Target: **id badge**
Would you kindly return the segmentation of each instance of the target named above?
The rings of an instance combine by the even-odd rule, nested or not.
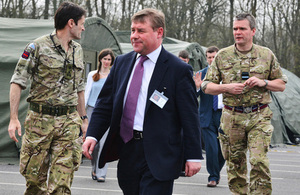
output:
[[[163,92],[161,93],[156,90],[155,90],[152,95],[151,94],[150,101],[151,101],[155,104],[161,108],[163,108],[166,103],[168,100],[168,98],[167,97],[163,95]]]

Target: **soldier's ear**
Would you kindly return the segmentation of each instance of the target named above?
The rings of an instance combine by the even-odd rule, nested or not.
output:
[[[252,36],[254,36],[256,31],[256,28],[253,28],[252,31]]]
[[[75,24],[74,20],[73,19],[69,19],[67,23],[67,25],[70,27],[68,28],[72,28]]]

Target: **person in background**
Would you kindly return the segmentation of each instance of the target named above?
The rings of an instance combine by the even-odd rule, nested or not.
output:
[[[109,73],[110,69],[113,64],[115,57],[113,51],[110,49],[103,49],[98,56],[98,66],[97,70],[91,71],[88,75],[87,79],[87,83],[85,91],[85,103],[88,119],[90,119],[98,97]],[[93,159],[91,160],[92,166],[92,171],[91,175],[93,180],[97,180],[99,182],[105,182],[106,175],[108,166],[107,164],[102,168],[100,169],[98,164],[100,155],[102,149],[107,136],[108,130],[97,144],[92,154]]]
[[[194,79],[196,87],[198,90],[198,95],[200,95],[200,101],[199,114],[201,123],[200,124],[201,128],[201,132],[205,141],[204,146],[205,144],[206,158],[206,167],[209,174],[207,187],[216,187],[219,183],[220,177],[220,173],[224,165],[225,161],[223,157],[218,138],[218,128],[219,128],[223,105],[222,100],[222,94],[217,95],[213,96],[214,95],[205,94],[200,88],[209,66],[196,73]],[[206,49],[206,60],[210,66],[215,56],[219,50],[216,46],[211,46]]]
[[[212,95],[223,94],[223,99],[224,107],[222,113],[221,122],[219,130],[219,134],[223,156],[226,161],[229,188],[233,194],[272,194],[271,176],[267,154],[269,147],[273,130],[273,127],[271,123],[272,113],[268,105],[271,101],[270,91],[284,91],[287,78],[283,73],[276,57],[270,49],[254,44],[253,40],[256,30],[256,22],[254,17],[248,13],[243,13],[236,16],[233,22],[233,35],[235,40],[235,44],[219,51],[207,72],[206,76],[201,86],[204,92]],[[247,150],[249,150],[249,160],[251,165],[250,176],[250,184],[248,184],[247,171]]]
[[[189,60],[189,55],[187,51],[185,50],[183,50],[179,52],[178,57],[182,60],[188,64]]]
[[[164,49],[162,45],[162,41],[165,34],[165,16],[160,10],[146,8],[134,14],[131,20],[131,41],[134,51],[117,57],[104,86],[99,96],[91,118],[86,140],[83,146],[83,153],[89,160],[96,143],[110,126],[109,132],[100,157],[100,167],[109,161],[119,160],[117,174],[119,185],[125,195],[139,194],[171,195],[173,190],[174,179],[178,178],[181,170],[182,164],[185,163],[185,171],[187,176],[192,176],[198,173],[201,167],[202,152],[200,138],[200,125],[197,108],[198,104],[196,94],[196,88],[192,76],[192,67]],[[187,160],[183,163],[183,153]]]
[[[63,2],[57,10],[54,17],[55,29],[52,33],[38,38],[31,43],[27,45],[17,64],[16,68],[11,80],[10,97],[10,121],[8,129],[10,138],[17,142],[15,131],[21,136],[21,127],[18,117],[18,109],[20,101],[21,90],[27,88],[27,81],[31,79],[31,86],[27,100],[30,103],[28,112],[24,123],[25,131],[22,140],[22,146],[20,154],[20,173],[26,178],[26,189],[25,194],[71,194],[71,186],[74,175],[74,171],[78,170],[81,161],[82,153],[81,145],[86,133],[88,122],[84,105],[84,81],[83,76],[84,72],[83,53],[81,46],[72,39],[81,39],[81,33],[85,30],[84,25],[86,12],[82,7],[70,2]],[[82,130],[83,137],[80,136],[80,126]]]

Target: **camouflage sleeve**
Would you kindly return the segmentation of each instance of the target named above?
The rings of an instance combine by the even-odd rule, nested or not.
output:
[[[272,56],[271,67],[270,74],[268,79],[272,80],[279,79],[283,80],[286,84],[288,80],[286,75],[284,75],[282,71],[279,63],[275,55],[272,52]]]
[[[81,47],[81,45],[79,49],[78,50],[78,54],[76,55],[79,55],[79,60],[78,60],[80,64],[80,67],[82,67],[81,72],[82,73],[80,78],[77,90],[77,92],[84,91],[85,89],[84,74],[84,70],[83,55],[83,51]]]
[[[24,50],[17,64],[13,75],[11,79],[10,83],[15,83],[20,85],[22,89],[26,89],[28,79],[29,79],[32,74],[32,70],[36,62],[36,45],[33,43],[29,43]]]
[[[207,85],[207,84],[212,82],[218,84],[220,83],[221,74],[220,73],[218,66],[220,64],[221,60],[217,53],[212,63],[209,67],[206,74],[202,84],[201,83],[201,88],[203,92],[205,92]]]

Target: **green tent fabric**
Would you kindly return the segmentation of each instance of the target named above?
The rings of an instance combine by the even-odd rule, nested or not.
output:
[[[85,30],[82,34],[80,41],[79,41],[82,47],[84,52],[85,72],[85,78],[87,78],[88,73],[92,70],[93,70],[97,69],[98,59],[98,55],[101,50],[106,48],[110,48],[115,54],[116,55],[123,54],[122,49],[119,43],[118,38],[115,34],[111,28],[106,22],[106,21],[101,18],[97,17],[91,17],[86,19],[84,26],[85,26]]]
[[[273,102],[269,105],[273,113],[272,123],[274,127],[274,130],[271,143],[274,144],[290,143],[292,142],[294,143],[295,136],[299,137],[300,133],[300,78],[294,74],[287,70],[282,68],[283,73],[288,77],[288,83],[286,84],[286,88],[284,92],[271,92],[272,100]]]
[[[26,45],[35,39],[43,35],[52,33],[54,29],[54,20],[48,20],[21,19],[11,18],[4,18],[0,17],[0,82],[1,88],[0,105],[0,113],[1,117],[0,122],[0,158],[13,158],[18,156],[18,152],[21,146],[21,140],[19,137],[19,143],[16,143],[10,139],[7,131],[9,123],[10,114],[9,101],[10,80],[15,68],[16,64]],[[86,65],[86,76],[89,71],[96,68],[97,64],[97,56],[100,51],[105,48],[112,48],[116,55],[121,54],[122,50],[116,36],[109,25],[101,18],[94,17],[92,18],[87,18],[85,24],[85,30],[82,34],[82,38],[80,41],[84,51],[84,61]],[[22,135],[24,132],[23,125],[28,107],[28,103],[26,101],[28,94],[28,86],[27,89],[22,91],[19,109],[19,117],[22,127]]]
[[[0,101],[0,115],[1,117],[0,122],[1,126],[0,135],[0,157],[17,157],[21,142],[19,136],[19,143],[15,144],[9,137],[7,129],[8,129],[9,119],[10,115],[9,102],[9,98],[10,80],[15,68],[15,66],[24,49],[27,44],[36,38],[45,34],[49,34],[53,31],[54,27],[53,21],[49,20],[36,20],[22,19],[0,18],[0,68],[1,66],[0,77],[1,92]],[[19,119],[22,124],[25,118],[28,105],[25,100],[28,94],[28,86],[27,89],[22,92],[19,109]],[[22,135],[24,132],[23,125],[22,127]]]
[[[81,46],[86,50],[87,49],[89,50],[100,51],[105,48],[110,48],[117,54],[121,54],[122,50],[118,41],[117,37],[111,28],[102,18],[96,17],[90,17],[92,18],[87,18],[84,25],[85,26],[85,30],[82,34],[80,41]]]

